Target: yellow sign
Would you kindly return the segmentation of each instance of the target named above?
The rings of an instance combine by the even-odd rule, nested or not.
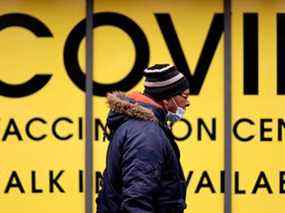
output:
[[[84,163],[85,95],[84,91],[85,49],[85,1],[69,1],[25,1],[14,0],[0,3],[0,44],[1,48],[0,93],[1,97],[0,138],[0,180],[1,212],[39,211],[44,212],[59,211],[84,212]],[[99,188],[99,184],[105,164],[108,141],[103,141],[103,130],[108,110],[105,98],[106,93],[114,90],[129,91],[143,91],[142,71],[145,67],[158,63],[173,63],[186,75],[190,83],[191,96],[190,100],[191,104],[184,119],[173,126],[173,132],[181,152],[181,159],[187,182],[187,208],[184,212],[223,212],[224,193],[225,189],[224,155],[224,32],[223,1],[166,1],[161,2],[150,1],[95,1],[94,17],[94,167],[95,198]],[[281,170],[284,162],[282,148],[284,139],[283,98],[285,90],[283,57],[285,49],[284,37],[285,11],[281,10],[285,6],[282,1],[267,2],[263,1],[240,1],[234,0],[232,6],[232,90],[233,110],[232,121],[233,165],[233,212],[282,212],[285,189],[285,171]]]
[[[284,184],[285,180],[284,173],[284,111],[283,107],[284,99],[284,45],[285,3],[281,1],[243,1],[234,0],[232,7],[232,23],[233,27],[232,32],[232,37],[233,95],[233,145],[233,179],[236,183],[233,187],[234,194],[233,199],[233,212],[283,212],[284,206]]]
[[[84,194],[82,190],[84,163],[84,142],[83,138],[84,132],[84,112],[85,94],[70,81],[64,65],[64,46],[73,27],[85,18],[85,1],[73,1],[71,5],[69,1],[26,1],[13,0],[0,2],[0,43],[1,49],[0,88],[1,98],[0,135],[1,139],[0,146],[0,195],[1,199],[0,212],[22,212],[84,212]],[[84,61],[84,53],[79,60]]]

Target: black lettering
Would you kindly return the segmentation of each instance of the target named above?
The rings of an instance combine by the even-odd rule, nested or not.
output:
[[[268,132],[272,132],[272,128],[267,128],[266,129],[265,124],[269,122],[272,123],[272,119],[268,119],[264,118],[263,120],[263,117],[260,121],[260,139],[261,143],[263,141],[271,141],[273,140],[272,137],[265,137],[265,133]]]
[[[193,174],[194,172],[193,171],[189,171],[186,181],[186,187],[188,188],[189,185]]]
[[[26,14],[14,13],[10,13],[12,14],[7,14],[0,16],[0,31],[6,28],[11,27],[21,27],[26,29],[30,31],[38,37],[53,37],[52,33],[46,25],[42,22],[36,18]],[[48,82],[52,76],[51,74],[37,74],[27,81],[21,84],[14,85],[6,83],[0,79],[0,95],[7,97],[12,97],[16,98],[28,96],[38,91],[44,87]]]
[[[166,43],[169,51],[174,62],[177,67],[185,76],[188,79],[190,87],[190,91],[192,95],[198,95],[201,89],[210,65],[213,58],[222,34],[224,30],[224,18],[223,14],[215,14],[210,26],[205,42],[198,61],[196,68],[192,74],[187,62],[187,61],[182,49],[180,42],[170,15],[166,13],[156,13],[155,16]]]
[[[243,19],[244,21],[243,26],[244,48],[244,94],[247,95],[257,95],[258,93],[258,14],[256,13],[245,13]]]
[[[36,178],[36,171],[33,170],[31,173],[31,180],[32,184],[31,182],[32,188],[32,193],[43,193],[43,189],[41,189],[37,188],[36,183],[37,183]]]
[[[9,119],[9,122],[2,138],[2,141],[6,141],[8,136],[12,136],[13,135],[17,136],[17,139],[20,141],[24,140],[23,139],[17,126],[16,122],[15,122],[14,118],[10,118],[12,119]]]
[[[202,175],[200,179],[197,187],[195,191],[195,193],[199,193],[202,188],[209,188],[212,193],[216,193],[215,188],[214,190],[214,186],[207,172],[208,171],[203,171]],[[204,184],[204,180],[206,181]]]
[[[208,135],[212,141],[215,141],[216,139],[216,119],[213,118],[212,121],[212,131],[208,128],[206,124],[202,118],[198,118],[198,141],[201,141],[202,139],[202,129],[205,129]]]
[[[30,129],[32,124],[32,123],[37,122],[39,122],[45,124],[47,123],[44,119],[40,118],[34,118],[28,121],[26,126],[25,129],[27,136],[33,140],[38,141],[43,139],[47,137],[47,134],[43,134],[39,136],[34,136],[36,135],[32,134]]]
[[[235,180],[235,193],[238,194],[246,194],[246,190],[242,189],[240,189],[239,184],[239,172],[235,172],[234,176]]]
[[[82,193],[84,192],[84,174],[82,170],[80,170],[79,173],[79,192]]]
[[[83,119],[81,116],[79,119],[79,124],[78,128],[80,129],[78,129],[79,135],[79,140],[82,140],[83,138]]]
[[[221,193],[225,193],[225,172],[223,169],[220,173],[220,178],[221,176],[220,181]]]
[[[285,27],[284,29],[285,23],[285,14],[283,13],[278,13],[277,16],[277,93],[278,95],[285,94],[285,60],[284,62],[285,54]]]
[[[263,188],[267,189],[268,193],[272,194],[272,192],[273,194],[272,189],[264,172],[262,171],[261,171],[256,182],[252,191],[252,194],[256,194],[256,193],[259,188]]]
[[[9,193],[11,188],[18,188],[21,193],[25,193],[25,192],[24,188],[16,171],[12,171],[12,172],[9,179],[8,183],[5,189],[4,193]],[[15,180],[15,184],[14,182]]]
[[[278,133],[278,141],[282,141],[283,139],[283,130],[285,127],[285,123],[283,119],[278,119],[278,131],[277,129]]]
[[[279,188],[280,186],[279,190],[280,194],[285,194],[285,186],[284,188],[285,184],[285,171],[280,171],[279,176]]]
[[[241,141],[246,142],[252,140],[254,137],[254,135],[251,135],[247,137],[242,137],[238,134],[238,130],[237,129],[240,124],[244,122],[250,124],[250,125],[254,125],[254,122],[252,120],[245,118],[241,118],[243,119],[240,119],[236,122],[235,123],[233,127],[233,132],[235,137]]]
[[[95,121],[95,133],[94,131],[95,135],[95,140],[98,141],[99,139],[99,131],[101,128],[102,135],[107,132],[106,131],[106,130],[104,125],[100,119],[96,118]]]
[[[192,131],[192,127],[189,121],[183,118],[182,119],[174,123],[171,123],[170,126],[172,130],[173,128],[172,129],[173,125],[179,123],[177,122],[182,122],[186,124],[187,128],[187,131],[185,135],[180,137],[177,136],[173,134],[173,137],[176,139],[174,140],[181,141],[182,141],[186,139],[191,135]],[[173,133],[173,131],[171,132]]]
[[[58,175],[54,177],[54,173],[53,171],[49,171],[49,191],[53,193],[54,191],[55,185],[56,187],[59,191],[59,192],[64,193],[66,192],[64,190],[58,182],[59,179],[64,172],[64,170],[59,170],[61,171],[57,174]]]
[[[64,121],[65,122],[73,124],[73,121],[70,119],[66,117],[61,117],[57,119],[56,120],[52,125],[52,132],[55,137],[60,140],[66,140],[70,139],[73,135],[74,134],[69,134],[65,136],[60,135],[57,131],[57,125],[62,122]]]
[[[141,79],[143,75],[142,71],[148,66],[149,60],[149,47],[147,39],[144,33],[140,27],[132,20],[126,16],[118,13],[110,12],[101,12],[93,15],[93,26],[94,28],[102,26],[111,26],[116,27],[124,31],[132,40],[135,48],[136,56],[134,64],[131,70],[127,76],[118,82],[111,84],[102,84],[97,82],[93,82],[93,94],[100,96],[105,96],[108,92],[118,90],[123,91],[127,91],[134,87]],[[85,91],[85,75],[82,71],[79,64],[77,54],[78,56],[78,52],[79,46],[83,38],[85,37],[86,19],[84,19],[78,24],[73,28],[69,35],[65,44],[64,51],[64,62],[67,73],[69,77],[75,84],[79,88],[83,91]]]

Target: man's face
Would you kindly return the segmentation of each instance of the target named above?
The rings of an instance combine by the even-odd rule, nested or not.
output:
[[[164,105],[166,109],[167,110],[172,112],[175,113],[177,109],[177,107],[182,107],[180,108],[186,109],[186,107],[190,106],[189,97],[190,92],[189,89],[184,90],[182,93],[167,100],[164,100]]]

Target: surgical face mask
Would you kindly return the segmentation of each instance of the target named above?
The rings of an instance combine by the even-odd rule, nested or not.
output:
[[[172,99],[174,102],[177,108],[176,112],[175,113],[168,111],[167,116],[167,120],[171,122],[175,122],[182,119],[184,115],[185,111],[183,108],[178,106],[173,98]]]

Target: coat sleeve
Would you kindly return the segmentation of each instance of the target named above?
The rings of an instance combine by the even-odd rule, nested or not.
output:
[[[122,212],[133,213],[146,213],[155,212],[154,204],[156,203],[155,198],[159,190],[160,181],[162,172],[162,166],[164,162],[163,143],[168,143],[166,137],[160,127],[154,124],[149,124],[140,129],[133,130],[131,136],[125,144],[123,149],[122,162],[122,172],[123,180],[121,208]]]

